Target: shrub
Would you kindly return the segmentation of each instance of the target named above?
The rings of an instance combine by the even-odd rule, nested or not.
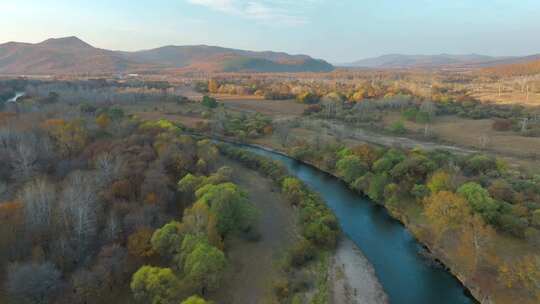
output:
[[[389,128],[390,132],[398,135],[402,135],[406,133],[407,131],[402,121],[398,121],[393,123],[392,123]]]

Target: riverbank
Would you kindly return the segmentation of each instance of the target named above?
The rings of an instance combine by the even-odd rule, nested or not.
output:
[[[387,208],[388,213],[395,219],[399,221],[414,237],[416,240],[430,252],[430,256],[436,263],[440,263],[449,272],[462,284],[466,291],[472,298],[479,303],[492,304],[490,298],[482,294],[480,287],[476,285],[465,275],[456,270],[457,267],[446,253],[433,247],[427,239],[423,238],[419,231],[423,228],[411,220],[407,215],[396,210]],[[277,147],[268,147],[258,143],[250,143],[247,145],[270,152],[294,159],[300,162],[310,166],[335,178],[345,183],[341,177],[334,173],[321,167],[320,165],[306,160],[296,158],[289,154],[284,150]]]
[[[339,242],[337,249],[331,263],[330,276],[330,296],[332,303],[351,304],[384,304],[388,303],[388,298],[383,289],[375,273],[373,267],[358,247],[347,237],[343,237]]]

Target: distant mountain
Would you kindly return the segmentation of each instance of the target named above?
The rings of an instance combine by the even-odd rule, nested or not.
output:
[[[537,55],[522,57],[495,57],[475,54],[461,55],[439,54],[441,55],[413,55],[391,54],[373,58],[369,58],[342,65],[349,67],[380,69],[400,69],[423,68],[478,68],[495,66],[504,64],[508,64],[526,62],[534,59]]]
[[[0,74],[101,74],[144,71],[173,71],[178,70],[187,71],[222,72],[321,72],[331,71],[335,68],[325,61],[314,59],[305,55],[290,55],[285,53],[271,52],[256,52],[201,45],[197,46],[168,46],[155,49],[133,52],[112,51],[96,48],[81,40],[76,37],[65,37],[67,38],[51,39],[36,44],[12,42],[0,45]]]
[[[467,55],[451,55],[447,54],[433,55],[412,55],[390,54],[373,58],[369,58],[357,61],[346,65],[352,67],[377,68],[391,69],[394,68],[425,68],[458,65],[481,64],[498,60],[503,58],[499,58],[482,55],[473,54]]]
[[[107,73],[112,73],[130,68],[138,67],[137,63],[131,62],[119,54],[111,51],[95,48],[81,40],[75,37],[66,37],[68,38],[51,39],[35,44],[12,42],[0,45],[0,74],[85,74],[90,73],[94,74]]]

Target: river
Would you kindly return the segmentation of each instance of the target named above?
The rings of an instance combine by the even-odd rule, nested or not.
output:
[[[362,251],[372,264],[383,288],[389,297],[390,303],[417,304],[428,304],[433,303],[444,304],[476,303],[473,299],[466,295],[466,291],[457,279],[449,272],[426,261],[419,252],[422,247],[399,221],[392,218],[384,208],[350,190],[345,184],[334,177],[315,168],[285,156],[272,152],[253,147],[243,147],[250,151],[279,161],[286,166],[290,174],[297,177],[322,196],[337,217],[344,232]]]

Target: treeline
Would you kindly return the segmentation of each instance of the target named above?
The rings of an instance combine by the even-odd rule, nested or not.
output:
[[[418,149],[408,150],[361,145],[353,148],[348,148],[335,142],[313,143],[304,141],[288,146],[287,151],[296,158],[307,161],[339,176],[353,189],[386,206],[394,215],[407,223],[409,227],[420,239],[442,255],[444,261],[469,281],[480,287],[484,295],[496,298],[508,292],[532,304],[538,295],[538,283],[540,279],[540,257],[537,252],[540,245],[540,181],[537,176],[527,176],[511,171],[503,161],[481,154],[459,156],[443,151],[423,151]],[[487,276],[494,277],[495,288],[481,279]],[[510,240],[520,246],[499,247]],[[510,291],[503,291],[512,286]]]

